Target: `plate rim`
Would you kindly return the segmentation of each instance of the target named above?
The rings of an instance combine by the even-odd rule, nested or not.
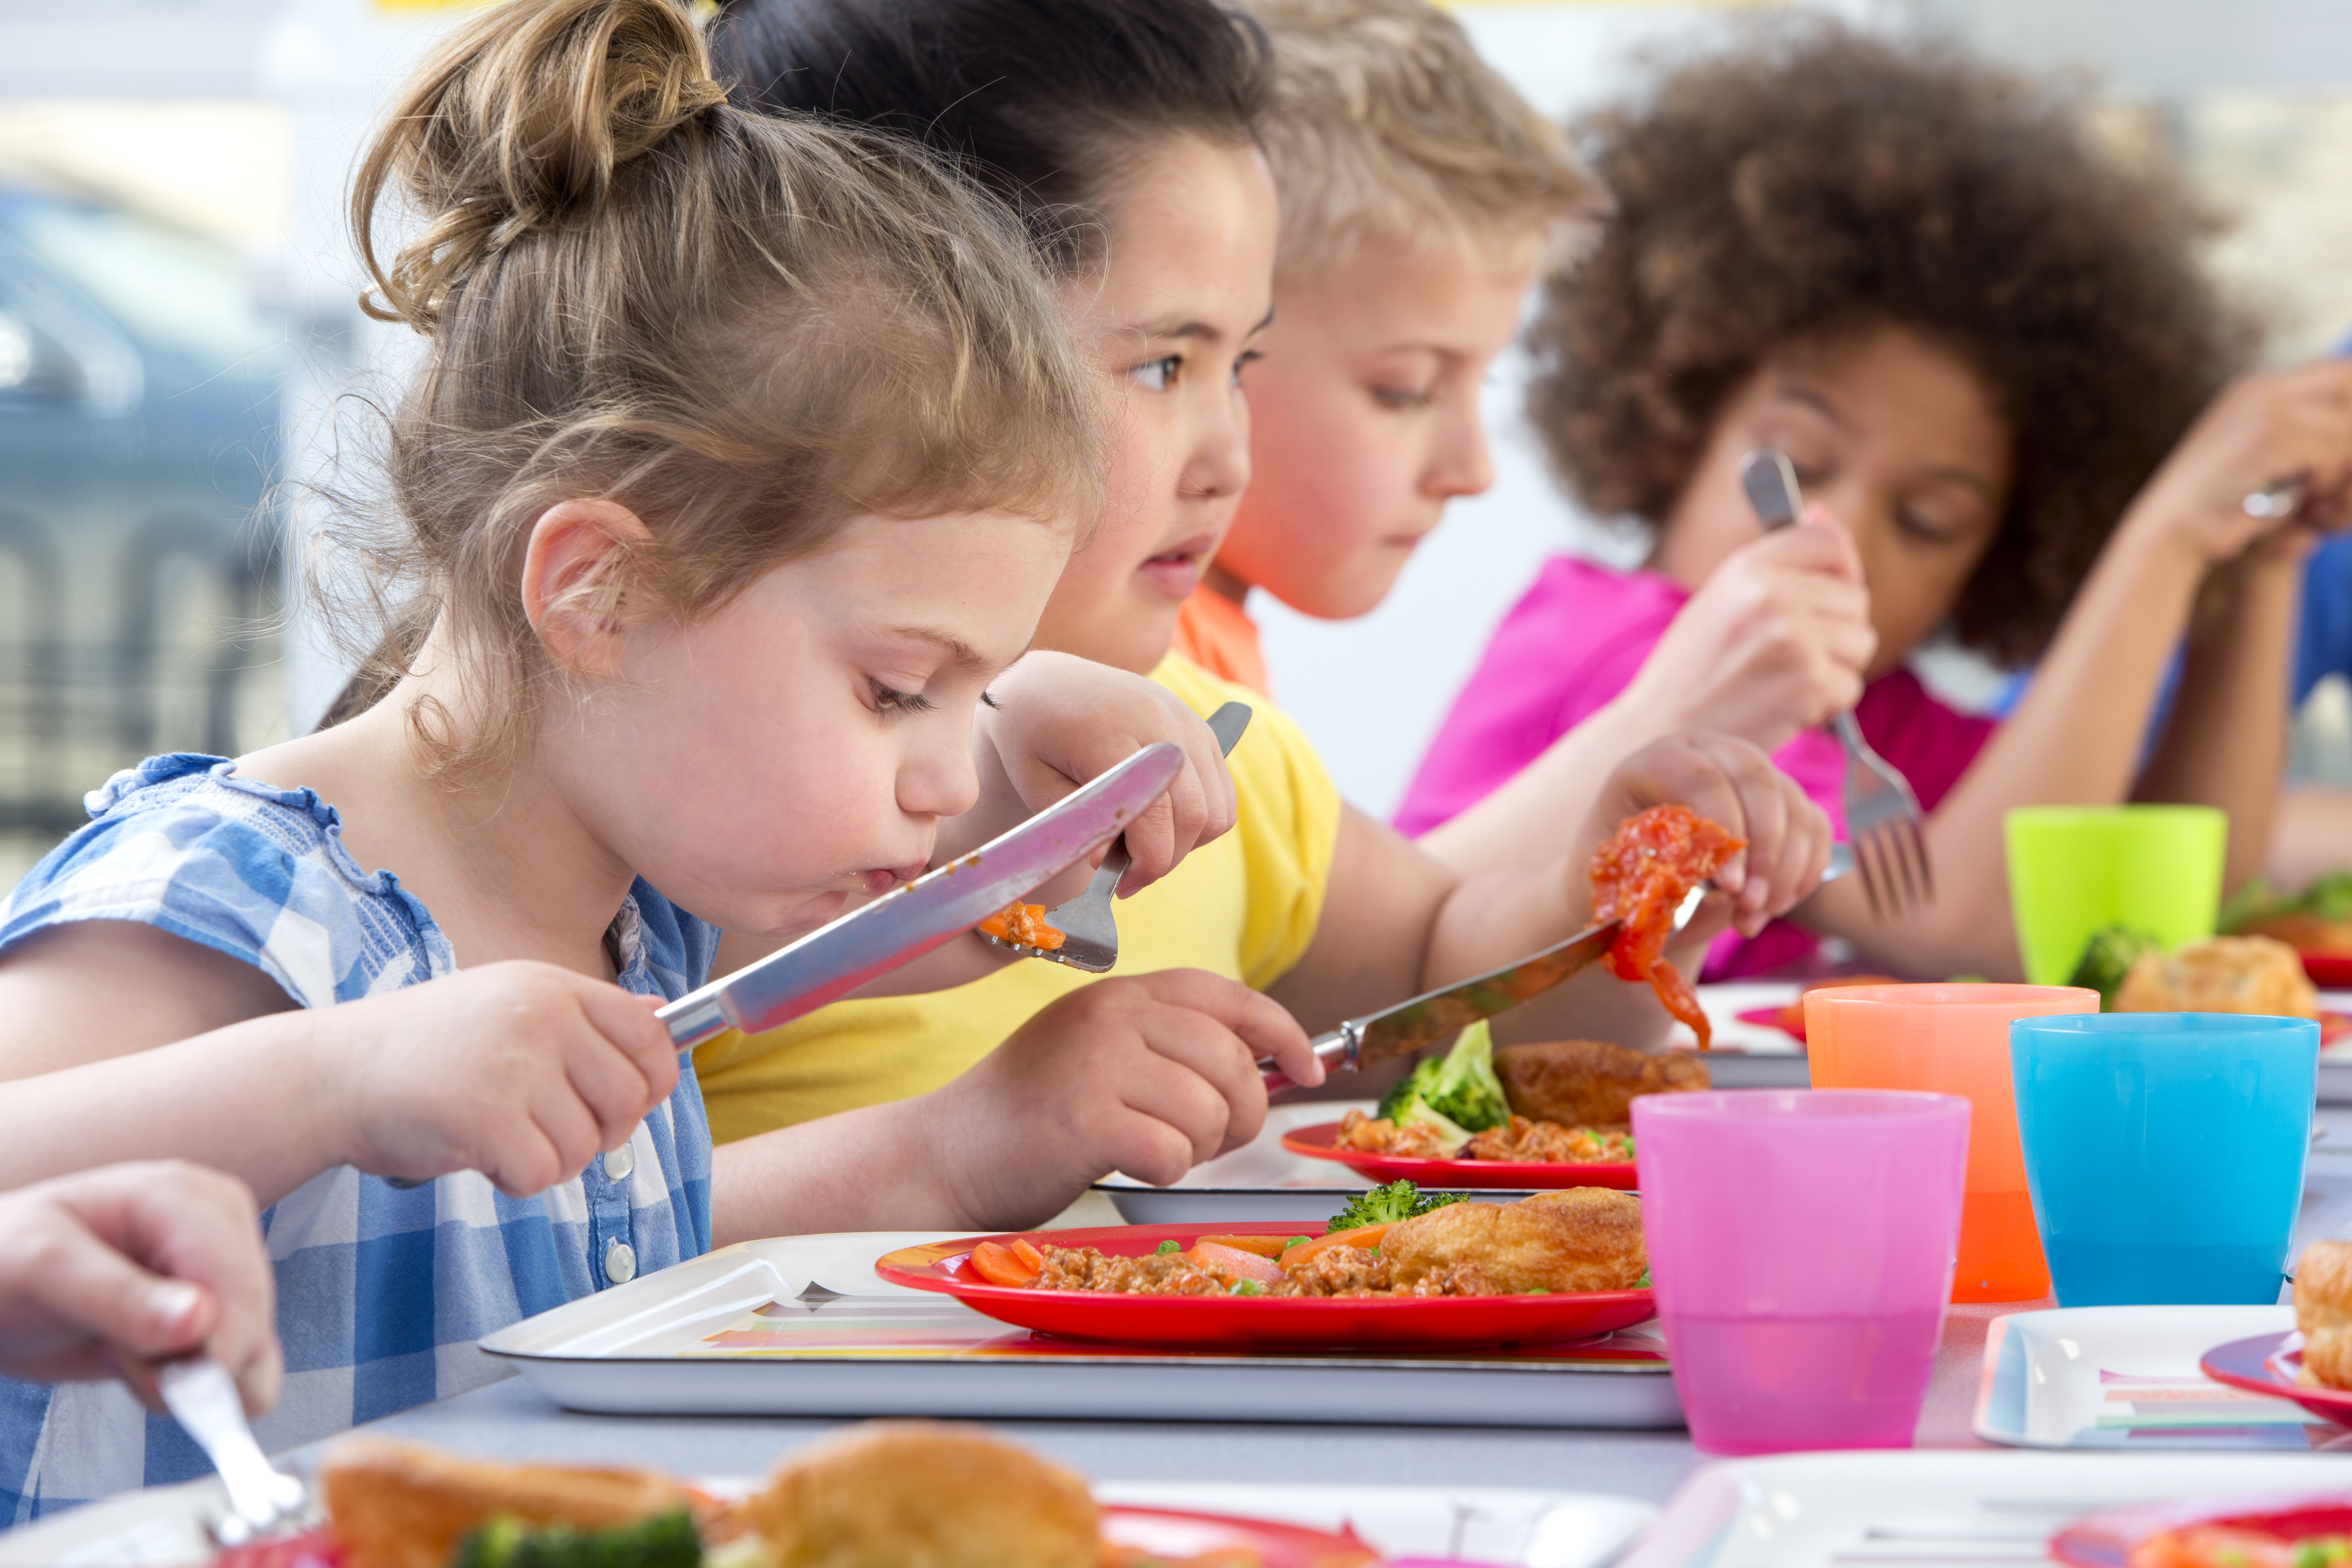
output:
[[[1350,1157],[1395,1164],[1412,1163],[1448,1167],[1448,1174],[1457,1173],[1451,1168],[1469,1167],[1480,1173],[1507,1174],[1550,1173],[1567,1171],[1605,1173],[1611,1176],[1635,1177],[1639,1167],[1636,1162],[1526,1162],[1480,1161],[1383,1154],[1362,1151],[1340,1151],[1328,1142],[1315,1145],[1297,1141],[1316,1132],[1336,1135],[1340,1123],[1335,1121],[1296,1129],[1282,1135],[1282,1146],[1287,1151],[1304,1157],[1342,1163],[1355,1169]],[[1446,1190],[1444,1183],[1423,1184],[1415,1178],[1417,1186],[1427,1184],[1433,1190]],[[1608,1182],[1591,1182],[1576,1184],[1608,1185]],[[1558,1191],[1558,1186],[1536,1190]]]
[[[2095,1510],[2060,1526],[2047,1540],[2049,1557],[2069,1568],[2124,1568],[2130,1551],[2154,1535],[2225,1518],[2292,1511],[2295,1507],[2324,1502],[2352,1509],[2352,1484],[2334,1491],[2240,1494],[2233,1497],[2208,1496],[2200,1500],[2166,1500]]]
[[[2273,1357],[2287,1352],[2301,1360],[2301,1331],[2290,1329],[2284,1332],[2252,1336],[2214,1346],[2200,1356],[2200,1372],[2214,1381],[2233,1387],[2291,1401],[2315,1415],[2340,1426],[2352,1426],[2352,1391],[2280,1381],[2274,1374],[2260,1376],[2217,1364],[2213,1358],[2232,1352],[2246,1353],[2268,1374]]]

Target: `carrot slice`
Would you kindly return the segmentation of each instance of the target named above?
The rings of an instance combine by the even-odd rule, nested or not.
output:
[[[971,1268],[989,1284],[1008,1287],[1027,1287],[1037,1279],[1042,1264],[1042,1257],[1025,1242],[1017,1241],[1010,1247],[994,1242],[983,1241],[975,1245],[970,1257]]]
[[[1283,1279],[1282,1271],[1272,1259],[1206,1240],[1195,1242],[1188,1255],[1202,1269],[1231,1280],[1248,1280],[1260,1285],[1277,1283]]]
[[[1195,1244],[1212,1244],[1270,1258],[1280,1257],[1293,1237],[1287,1235],[1250,1236],[1218,1235],[1199,1237]]]
[[[1385,1222],[1326,1235],[1289,1249],[1281,1255],[1282,1267],[1286,1269],[1295,1268],[1321,1253],[1339,1247],[1375,1248],[1394,1222]]]

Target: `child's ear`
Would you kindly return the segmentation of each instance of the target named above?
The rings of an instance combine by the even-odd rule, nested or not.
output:
[[[644,522],[629,509],[609,500],[566,500],[551,507],[536,519],[527,541],[520,584],[525,615],[547,651],[564,668],[593,677],[609,676],[619,668],[621,635],[628,623],[631,591],[644,592],[638,574],[639,558],[652,538]]]

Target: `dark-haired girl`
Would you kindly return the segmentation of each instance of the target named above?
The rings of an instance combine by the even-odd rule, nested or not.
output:
[[[1249,469],[1244,369],[1270,309],[1276,231],[1274,191],[1252,134],[1264,71],[1255,28],[1208,0],[749,0],[731,8],[722,44],[742,94],[773,107],[900,129],[956,157],[1019,211],[1045,256],[1106,410],[1106,508],[1046,601],[1039,645],[1143,673],[1202,714],[1239,697],[1257,711],[1229,762],[1239,801],[1237,830],[1118,908],[1121,973],[1186,965],[1245,981],[1316,1028],[1515,959],[1572,932],[1588,921],[1587,847],[1571,842],[1475,878],[1458,878],[1342,801],[1305,736],[1269,705],[1168,654],[1179,609],[1230,522]],[[1094,989],[1079,971],[1025,963],[946,993],[839,1003],[767,1036],[724,1037],[697,1053],[724,1163],[736,1137],[1005,1068],[995,1045],[1055,998]],[[1591,816],[1566,837],[1605,837],[1622,816],[1659,799],[1689,803],[1752,839],[1746,885],[1755,922],[1809,886],[1827,851],[1822,821],[1754,747],[1728,740],[1714,747],[1663,742],[1612,763]],[[1664,1018],[1646,994],[1596,973],[1527,1007],[1515,1024],[1635,1038],[1662,1037]],[[1128,1174],[1165,1181],[1181,1168],[1171,1149]]]
[[[1848,937],[1875,963],[1916,973],[2016,972],[2001,851],[2001,814],[2023,803],[2203,802],[2231,813],[2231,880],[2260,868],[2280,766],[2298,559],[2313,530],[2342,521],[2352,463],[2352,370],[2335,363],[2225,382],[2238,338],[2193,263],[2194,214],[2170,183],[2126,170],[2097,147],[2071,101],[1954,56],[1810,23],[1673,72],[1651,95],[1588,126],[1613,205],[1595,252],[1551,281],[1532,342],[1540,367],[1530,411],[1559,472],[1590,510],[1639,519],[1655,541],[1640,572],[1557,559],[1506,619],[1424,759],[1398,821],[1451,865],[1475,869],[1559,840],[1597,766],[1665,731],[1696,724],[1765,745],[1826,812],[1839,813],[1843,756],[1818,724],[1845,708],[1921,795],[1937,897],[1896,921],[1874,921],[1860,886],[1827,886],[1759,942],[1718,947],[1710,972],[1734,974],[1804,956],[1816,931]],[[2023,705],[2000,726],[1945,708],[1905,666],[1919,645],[1947,626],[1966,646],[2040,669]],[[1787,452],[1812,504],[1801,526],[1762,537],[1738,480],[1742,456],[1765,446]],[[2144,738],[2171,652],[2185,640],[2188,657],[2170,717],[2142,765]],[[2247,511],[2244,500],[2289,480],[2301,486],[2292,522]]]

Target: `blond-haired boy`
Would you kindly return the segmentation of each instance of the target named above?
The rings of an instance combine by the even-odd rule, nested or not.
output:
[[[1274,45],[1276,89],[1261,131],[1282,204],[1273,322],[1245,378],[1252,420],[1252,478],[1231,531],[1180,618],[1176,649],[1218,675],[1264,691],[1267,681],[1255,628],[1242,608],[1249,589],[1260,586],[1296,609],[1329,619],[1364,615],[1384,597],[1415,544],[1437,525],[1447,500],[1487,489],[1493,475],[1479,416],[1478,390],[1490,362],[1514,337],[1524,294],[1566,226],[1591,199],[1565,136],[1479,58],[1458,23],[1423,0],[1253,0]]]

